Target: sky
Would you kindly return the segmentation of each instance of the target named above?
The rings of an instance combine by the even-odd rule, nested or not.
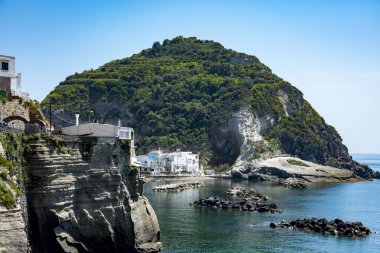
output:
[[[352,153],[380,153],[380,0],[350,1],[337,1],[317,0],[301,1],[269,0],[265,1],[181,0],[90,1],[86,0],[0,0],[1,33],[0,46],[0,55],[16,56],[16,70],[22,73],[22,86],[32,98],[41,101],[57,85],[69,75],[89,69],[98,67],[109,61],[130,56],[152,46],[154,42],[182,35],[217,41],[228,48],[256,56],[276,74],[294,85],[302,91],[305,97],[327,122],[335,127]]]

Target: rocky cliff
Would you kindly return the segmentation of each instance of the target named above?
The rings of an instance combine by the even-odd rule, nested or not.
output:
[[[31,141],[28,159],[29,167],[29,181],[27,195],[31,229],[31,239],[33,252],[159,252],[160,246],[160,232],[158,222],[155,214],[147,199],[142,194],[142,183],[139,179],[136,169],[128,167],[128,154],[123,146],[117,145],[111,140],[98,140],[94,145],[94,141],[78,144],[73,142],[57,147],[48,141],[40,139]]]
[[[301,132],[314,125],[310,125],[300,129],[288,127],[281,121],[284,119],[277,119],[270,115],[263,115],[259,117],[254,112],[250,111],[246,108],[242,108],[237,112],[233,114],[226,126],[220,127],[216,133],[222,132],[227,133],[228,138],[221,137],[215,138],[221,147],[229,146],[222,142],[227,141],[236,145],[234,149],[240,152],[234,153],[237,157],[233,164],[232,169],[246,175],[253,173],[259,168],[262,167],[257,159],[266,159],[278,156],[291,155],[312,162],[342,169],[354,171],[354,175],[364,178],[379,177],[379,173],[375,173],[368,166],[360,164],[353,160],[349,154],[347,147],[342,144],[342,139],[336,131],[322,121],[318,126],[321,129],[311,129],[307,134],[311,135],[315,132],[320,131],[317,136],[320,140],[318,146],[311,142],[309,136],[302,138],[306,134]],[[288,120],[295,116],[286,111],[287,106],[284,103],[284,110],[287,116],[284,121]],[[290,112],[296,114],[302,114],[303,106]],[[232,154],[226,149],[226,154]]]
[[[27,225],[26,217],[27,215],[25,211],[26,206],[24,194],[17,194],[14,187],[13,187],[15,179],[7,173],[6,178],[0,178],[1,189],[0,190],[1,194],[0,211],[0,252],[15,253],[23,253],[28,251],[27,233],[26,229]],[[0,157],[7,160],[5,151],[1,142],[0,143]],[[6,194],[11,194],[14,199],[13,199],[12,203],[7,202],[6,205],[3,205],[3,200],[10,201],[10,199],[5,199]],[[2,168],[0,168],[0,172],[4,172],[2,174],[6,171],[3,164]]]

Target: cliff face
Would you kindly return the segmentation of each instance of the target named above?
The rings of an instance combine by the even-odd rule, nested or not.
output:
[[[15,207],[11,210],[7,210],[6,208],[0,207],[0,252],[15,253],[26,253],[28,249],[28,245],[25,221],[24,222],[23,212],[20,204],[20,200],[18,200]]]
[[[32,248],[37,252],[157,252],[160,248],[160,234],[158,222],[155,214],[147,199],[142,194],[142,183],[139,179],[137,171],[128,167],[128,156],[120,145],[116,145],[110,140],[99,141],[94,145],[90,143],[82,144],[81,150],[77,144],[72,143],[68,146],[58,148],[44,140],[35,140],[30,142],[29,168],[28,207],[30,215]]]
[[[342,139],[334,128],[326,124],[324,120],[317,113],[303,98],[301,93],[295,93],[281,87],[273,86],[267,89],[275,90],[266,94],[273,94],[265,98],[274,104],[279,103],[275,110],[268,110],[263,113],[258,113],[257,108],[242,107],[235,113],[230,118],[227,125],[218,128],[214,131],[212,140],[213,146],[217,148],[219,156],[232,158],[234,170],[249,171],[244,167],[251,167],[255,164],[254,160],[258,158],[268,158],[279,155],[287,154],[295,156],[305,160],[320,164],[353,171],[358,176],[364,178],[379,177],[368,166],[360,164],[353,160],[349,154],[346,146],[342,143]],[[225,149],[231,145],[233,148]]]
[[[2,195],[1,200],[5,200],[3,198],[5,194],[12,194],[13,198],[12,203],[8,202],[10,204],[1,205],[4,204],[0,202],[0,252],[15,253],[24,253],[28,252],[27,227],[27,216],[26,209],[25,196],[23,193],[17,194],[12,186],[16,180],[15,176],[12,176],[8,174],[5,178],[0,178],[1,187],[0,191]],[[0,157],[3,159],[7,159],[5,151],[1,142],[0,143]],[[0,166],[0,170],[1,176],[7,170],[2,166]],[[9,195],[8,200],[9,202]]]

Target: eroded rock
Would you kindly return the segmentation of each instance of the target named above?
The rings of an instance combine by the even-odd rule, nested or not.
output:
[[[289,222],[284,221],[277,223],[270,223],[270,227],[273,228],[281,227],[282,228],[296,228],[304,231],[308,231],[319,233],[326,235],[342,236],[353,237],[361,237],[368,236],[372,232],[360,222],[353,222],[349,221],[345,222],[338,218],[334,220],[329,221],[324,218],[322,219],[312,218],[310,219],[300,219]]]
[[[261,201],[265,201],[270,199],[269,197],[260,193],[256,192],[257,191],[250,187],[231,187],[230,189],[226,191],[226,194],[229,196],[234,197],[245,200]]]
[[[308,187],[310,183],[306,180],[302,178],[291,177],[291,178],[284,179],[280,179],[279,182],[279,184],[283,185],[284,187],[298,189],[304,189]]]
[[[182,191],[188,189],[193,189],[198,188],[205,187],[205,185],[201,183],[197,182],[186,182],[184,183],[168,184],[155,187],[153,190],[155,192],[177,192]]]
[[[231,210],[236,211],[246,211],[253,212],[266,213],[270,212],[271,213],[282,212],[282,210],[278,209],[277,205],[273,203],[268,203],[254,202],[245,200],[239,201],[232,201],[224,199],[218,196],[213,196],[209,197],[203,198],[193,203],[195,206],[199,206],[211,208],[218,208]]]

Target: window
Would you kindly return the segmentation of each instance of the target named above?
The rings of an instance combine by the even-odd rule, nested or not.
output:
[[[121,130],[119,129],[118,133],[119,139],[130,139],[130,136],[129,131]]]
[[[9,63],[7,62],[1,62],[1,69],[4,70],[9,70]]]

